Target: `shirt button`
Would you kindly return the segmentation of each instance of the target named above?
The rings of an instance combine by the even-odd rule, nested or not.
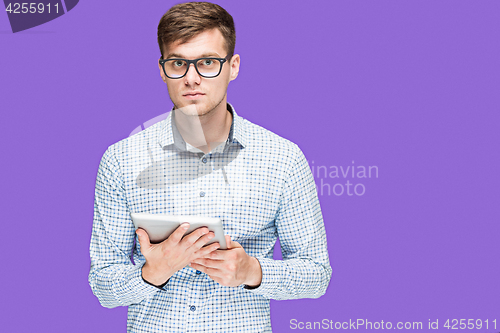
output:
[[[190,310],[194,312],[196,309],[196,307],[195,306],[191,306],[190,309]]]
[[[200,194],[201,197],[204,197],[205,196],[205,192],[201,191]]]
[[[207,163],[207,159],[205,158],[203,158],[202,161],[203,163]]]
[[[197,270],[196,273],[198,275],[202,274],[201,273],[201,271]]]

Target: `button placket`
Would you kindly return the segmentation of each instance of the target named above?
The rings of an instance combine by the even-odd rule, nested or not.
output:
[[[207,200],[205,197],[209,194],[206,192],[208,188],[206,183],[207,181],[206,176],[211,173],[209,159],[208,155],[202,155],[199,161],[198,166],[198,193],[199,203],[198,207],[201,211],[205,211],[206,207],[204,206],[207,204]]]

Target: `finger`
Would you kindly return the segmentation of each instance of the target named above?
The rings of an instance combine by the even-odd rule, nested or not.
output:
[[[225,235],[227,247],[228,249],[235,248],[242,248],[242,247],[238,242],[232,241],[230,236],[229,235]]]
[[[198,258],[208,257],[209,254],[217,250],[220,246],[220,245],[218,242],[208,245],[201,248],[197,251],[195,252],[195,256]]]
[[[189,227],[189,223],[183,223],[164,241],[175,245],[179,243]]]
[[[149,248],[151,244],[150,243],[149,237],[146,231],[140,228],[139,227],[136,231],[137,236],[138,235],[140,247],[145,249]]]
[[[200,265],[208,268],[219,269],[223,269],[225,264],[224,261],[219,260],[215,260],[204,258],[199,258],[194,260],[190,263],[193,264]]]
[[[214,250],[216,251],[212,251],[205,255],[204,258],[208,258],[214,260],[225,260],[226,258],[227,250]]]
[[[230,249],[231,247],[231,237],[229,235],[225,235],[227,249]]]
[[[220,270],[202,265],[194,263],[190,263],[192,264],[190,266],[194,269],[198,270],[208,275],[213,279],[212,276],[214,277],[218,277],[222,275],[223,274]]]
[[[201,247],[197,252],[196,250],[197,257],[200,257],[208,254],[220,248],[220,246],[219,242],[215,242]]]
[[[196,251],[197,251],[207,244],[209,241],[215,237],[215,234],[212,232],[208,232],[208,233],[199,238],[196,242],[192,245],[195,250]]]
[[[192,232],[188,235],[184,237],[183,238],[181,242],[184,246],[189,247],[190,247],[194,244],[201,238],[205,235],[209,234],[209,232],[208,228],[204,227],[200,228],[199,228]],[[200,247],[204,245],[204,244],[200,246]]]

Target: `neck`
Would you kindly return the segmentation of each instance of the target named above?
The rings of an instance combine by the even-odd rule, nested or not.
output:
[[[184,140],[191,145],[201,150],[205,153],[209,152],[220,144],[226,141],[232,124],[232,114],[227,110],[225,98],[216,108],[204,114],[200,115],[196,113],[190,113],[181,111],[175,113],[175,121],[178,129]]]

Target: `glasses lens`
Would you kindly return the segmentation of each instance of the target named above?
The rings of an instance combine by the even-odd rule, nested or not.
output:
[[[165,62],[164,64],[164,68],[167,75],[168,76],[172,78],[178,78],[183,76],[186,72],[187,65],[186,61],[182,60],[177,60],[173,59],[175,60],[170,60]]]
[[[197,63],[197,68],[200,74],[206,77],[214,77],[218,75],[220,71],[221,67],[221,63],[219,60],[215,59],[207,58],[202,58],[204,59],[200,59]]]

